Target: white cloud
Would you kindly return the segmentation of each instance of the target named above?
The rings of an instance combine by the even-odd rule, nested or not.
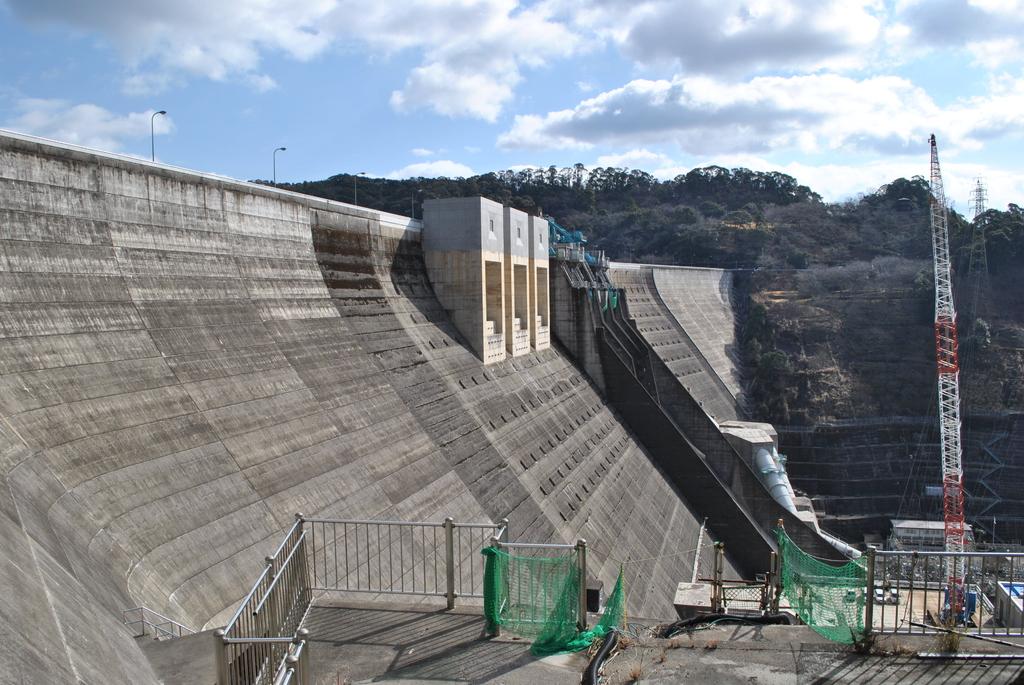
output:
[[[430,161],[414,163],[389,173],[386,178],[397,179],[423,177],[447,177],[452,178],[473,176],[474,172],[471,168],[464,164],[449,160]]]
[[[431,149],[423,148],[414,148],[410,151],[413,156],[420,157],[429,157],[434,155],[435,151]]]
[[[496,120],[505,105],[513,97],[513,87],[521,81],[513,61],[509,61],[503,71],[505,78],[497,79],[486,73],[476,73],[472,70],[466,70],[443,63],[432,63],[412,69],[403,89],[394,91],[390,99],[391,104],[397,111],[409,111],[427,106],[441,114],[451,116],[470,116],[492,122]]]
[[[687,73],[722,74],[750,74],[760,71],[786,69],[812,71],[824,68],[843,68],[863,66],[874,48],[883,28],[884,5],[876,0],[680,0],[604,0],[579,7],[577,22],[618,45],[630,57],[644,63],[670,62],[677,64]]]
[[[510,129],[498,137],[500,147],[541,149],[550,148],[587,149],[598,144],[638,147],[673,142],[689,154],[765,153],[780,150],[808,153],[861,151],[879,155],[915,153],[931,131],[938,133],[946,146],[975,150],[989,140],[1015,134],[1024,123],[1024,79],[992,79],[988,93],[940,108],[924,90],[902,77],[880,76],[859,80],[833,74],[757,78],[735,84],[706,77],[678,77],[672,80],[638,80],[582,101],[573,108],[540,115],[517,115]]]
[[[233,2],[164,2],[138,0],[7,0],[16,15],[31,22],[63,25],[102,35],[122,54],[130,71],[124,87],[131,92],[144,92],[165,87],[181,74],[206,77],[221,82],[238,75],[258,91],[272,86],[272,79],[259,71],[262,52],[280,52],[294,59],[305,60],[323,52],[331,38],[319,29],[319,24],[334,7],[330,0],[307,2],[303,0],[244,0]]]
[[[265,54],[282,54],[295,60],[311,60],[334,46],[386,57],[403,50],[420,51],[422,62],[410,71],[403,87],[392,92],[391,105],[401,111],[425,108],[450,116],[467,116],[493,121],[511,100],[525,68],[540,68],[553,59],[576,53],[585,43],[568,25],[565,17],[553,17],[547,0],[527,5],[514,0],[408,0],[400,3],[365,0],[236,0],[229,2],[130,0],[7,0],[17,16],[29,22],[61,25],[102,36],[122,54],[129,70],[122,85],[131,94],[152,93],[180,83],[184,77],[195,76],[221,81],[238,80],[261,92],[277,86],[272,77],[261,70]]]
[[[928,177],[927,152],[917,159],[889,160],[855,164],[824,164],[818,165],[795,162],[780,164],[749,159],[732,165],[767,171],[774,170],[789,174],[822,195],[826,201],[836,201],[875,191],[882,185],[900,177],[909,178],[915,175]],[[947,200],[960,212],[967,212],[968,199],[978,177],[985,178],[991,207],[1004,209],[1007,203],[1017,201],[1024,195],[1024,171],[1009,170],[978,163],[942,160],[942,173]]]
[[[575,108],[540,115],[517,115],[511,128],[498,139],[503,147],[534,147],[585,148],[598,143],[637,145],[675,141],[685,152],[760,152],[781,148],[797,148],[808,152],[845,147],[871,148],[898,153],[920,134],[916,127],[926,117],[933,117],[938,109],[924,91],[903,78],[876,77],[860,81],[836,75],[809,75],[789,77],[758,77],[743,83],[728,83],[704,77],[678,77],[672,80],[637,80],[579,103]]]
[[[25,98],[15,102],[16,117],[4,124],[5,128],[60,141],[108,151],[121,151],[127,141],[149,138],[152,110],[119,115],[93,104],[73,104],[65,100]],[[166,115],[156,117],[153,121],[153,130],[156,135],[163,135],[173,131],[173,121]]]
[[[673,165],[674,161],[665,154],[653,152],[644,148],[636,148],[623,153],[600,155],[595,162],[596,166],[607,167],[641,169],[646,170]]]
[[[960,48],[972,55],[976,63],[991,69],[1024,61],[1024,41],[1020,38],[1024,32],[1024,3],[1016,0],[903,0],[896,3],[895,21],[903,29],[902,44],[911,47],[920,46],[943,51]]]
[[[411,70],[403,88],[392,92],[391,103],[399,112],[426,107],[447,116],[469,116],[493,122],[514,96],[514,89],[523,80],[522,69],[543,67],[549,60],[575,54],[584,44],[578,35],[552,14],[547,3],[542,2],[527,6],[512,0],[444,0],[433,3],[422,15],[417,15],[415,7],[395,6],[391,21],[380,21],[380,11],[375,26],[389,43],[395,39],[394,24],[407,21],[408,15],[429,17],[426,27],[407,34],[400,31],[399,43],[424,48],[424,63]]]

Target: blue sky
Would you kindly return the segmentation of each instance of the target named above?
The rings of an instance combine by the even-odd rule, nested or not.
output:
[[[0,0],[0,127],[148,158],[151,112],[167,109],[156,121],[156,156],[167,163],[248,179],[271,177],[272,150],[279,145],[278,181],[318,179],[337,173],[367,172],[370,176],[464,175],[527,165],[609,165],[641,168],[665,179],[706,164],[788,172],[832,200],[842,200],[901,176],[928,173],[927,134],[938,135],[948,198],[965,212],[970,189],[979,175],[987,182],[991,207],[1024,202],[1021,131],[1024,118],[1024,2],[1012,0],[407,0],[400,2],[345,0]]]

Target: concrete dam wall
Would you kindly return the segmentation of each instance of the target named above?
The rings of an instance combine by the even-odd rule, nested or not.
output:
[[[280,191],[3,133],[0,137],[0,475],[0,576],[6,597],[0,604],[0,683],[154,683],[157,679],[119,618],[123,609],[143,604],[195,628],[218,626],[240,598],[295,514],[417,520],[510,518],[512,539],[569,541],[580,535],[591,543],[590,571],[609,587],[623,564],[631,615],[670,615],[675,585],[691,574],[701,519],[715,512],[694,512],[577,368],[555,348],[485,366],[466,347],[434,295],[425,273],[418,226],[409,220]]]

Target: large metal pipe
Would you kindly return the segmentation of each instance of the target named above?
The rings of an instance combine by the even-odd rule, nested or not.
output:
[[[774,455],[775,447],[757,447],[755,455],[755,468],[762,482],[776,501],[788,511],[796,516],[797,510],[793,500],[791,487],[785,474],[785,470]]]
[[[818,531],[822,538],[840,552],[853,559],[856,559],[860,557],[862,553],[858,550],[847,543],[823,531]]]

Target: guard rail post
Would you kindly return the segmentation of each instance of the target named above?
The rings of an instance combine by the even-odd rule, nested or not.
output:
[[[445,537],[446,579],[446,606],[449,611],[454,610],[456,597],[455,588],[455,565],[454,542],[454,522],[452,517],[445,517],[443,526]]]
[[[782,590],[782,580],[781,557],[778,553],[772,552],[772,580],[773,584],[772,591],[772,601],[770,607],[771,613],[776,614],[779,612],[779,607]]]
[[[876,551],[873,547],[869,547],[867,551],[867,559],[866,582],[867,584],[865,602],[865,636],[871,635],[873,624],[874,594],[874,587],[875,567]]]
[[[722,560],[723,558],[724,546],[722,542],[716,542],[714,547],[715,551],[714,555],[712,585],[712,612],[719,613],[724,610],[724,596],[722,580],[723,576]]]
[[[215,661],[217,673],[217,685],[229,685],[227,657],[226,650],[227,644],[225,640],[225,629],[219,628],[214,631],[215,651]]]
[[[294,639],[295,651],[293,652],[297,657],[295,665],[298,677],[296,685],[313,685],[312,675],[309,668],[310,659],[309,654],[310,650],[309,631],[304,628],[299,628]]]
[[[496,622],[492,624],[488,624],[488,635],[491,637],[500,637],[501,633],[500,623]],[[490,537],[490,547],[494,549],[500,549],[501,543],[500,537],[495,536]],[[489,590],[485,581],[483,593],[485,598],[485,611],[486,613],[487,597]],[[485,579],[486,581],[486,566],[485,568]],[[492,599],[496,602],[496,597]]]
[[[578,561],[579,583],[579,607],[578,630],[585,631],[587,627],[587,544],[585,539],[579,538],[576,545]]]

